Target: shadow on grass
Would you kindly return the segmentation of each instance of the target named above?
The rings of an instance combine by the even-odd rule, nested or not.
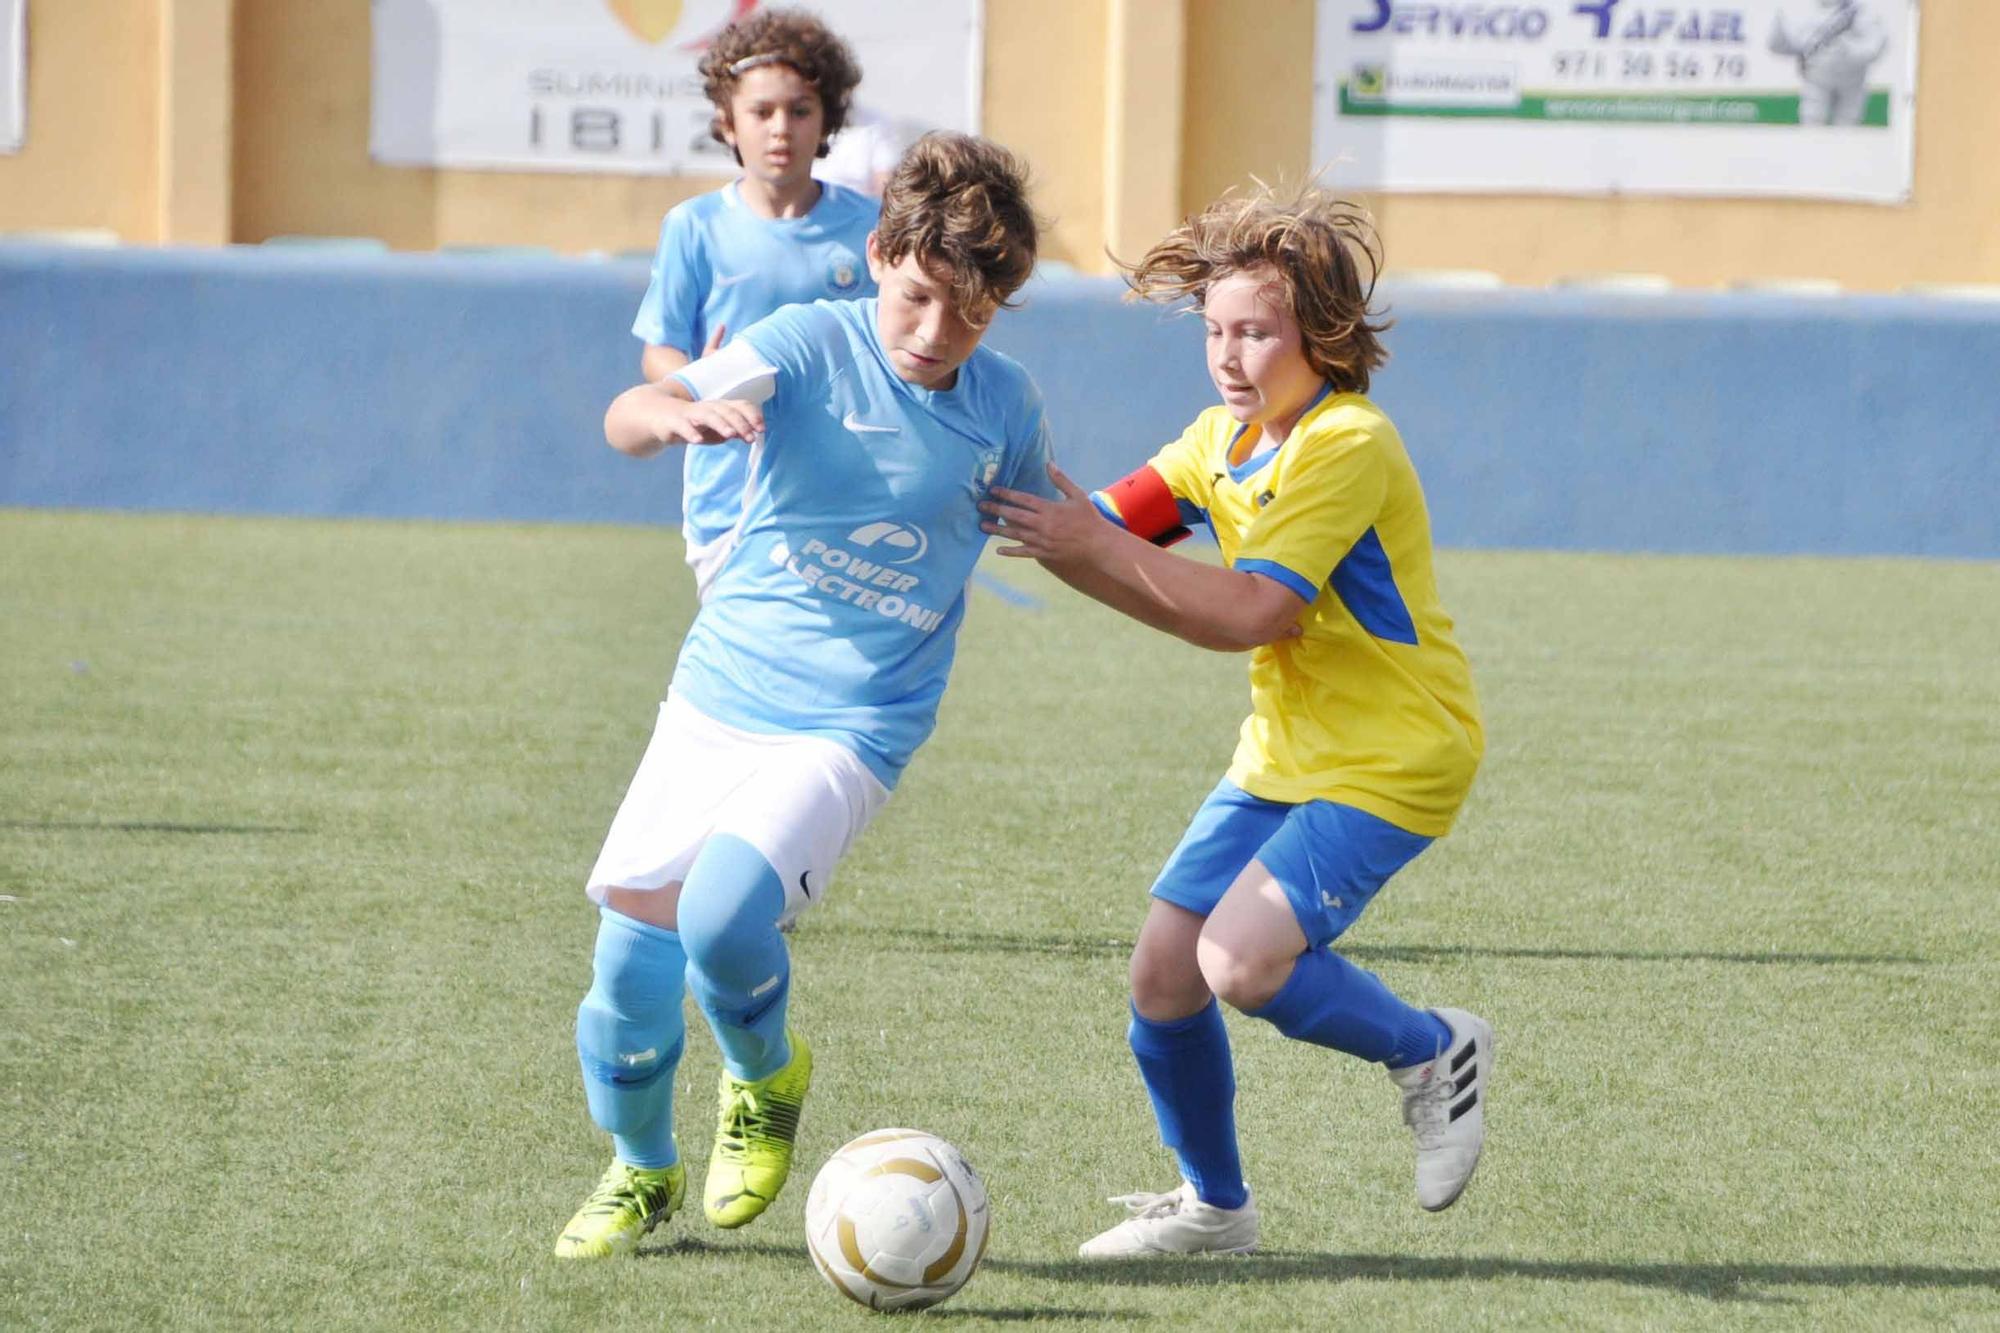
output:
[[[0,829],[34,831],[195,834],[208,835],[261,835],[272,834],[295,835],[312,832],[306,827],[161,822],[53,821],[0,820]]]
[[[1928,964],[1931,960],[1917,956],[1892,954],[1616,950],[1343,944],[1337,951],[1355,961],[1430,963],[1473,957],[1552,961],[1618,961],[1660,963],[1700,962],[1777,966],[1826,966],[1900,964]],[[846,939],[907,942],[935,952],[1012,953],[1052,956],[1126,957],[1132,949],[1131,940],[1068,938],[971,931],[952,931],[870,926],[840,926],[810,923],[801,932]]]
[[[1099,1285],[1222,1285],[1294,1280],[1362,1280],[1424,1282],[1507,1279],[1618,1284],[1683,1293],[1721,1301],[1781,1302],[1785,1299],[1756,1289],[1770,1287],[1978,1289],[2000,1291],[2000,1269],[1877,1264],[1643,1264],[1491,1258],[1438,1258],[1400,1255],[1330,1254],[1270,1251],[1236,1258],[1201,1257],[1095,1261],[1024,1262],[989,1259],[991,1268],[1021,1275]]]
[[[974,1318],[998,1322],[1063,1321],[1101,1321],[1150,1322],[1153,1316],[1142,1312],[1097,1310],[1057,1307],[982,1308],[974,1306],[960,1306],[956,1302],[924,1312],[923,1317],[932,1320],[960,1318]]]
[[[1437,1282],[1508,1280],[1615,1284],[1696,1296],[1722,1302],[1795,1303],[1770,1288],[1975,1290],[2000,1293],[2000,1269],[1881,1264],[1659,1264],[1495,1258],[1265,1251],[1245,1256],[1161,1256],[1123,1261],[1023,1261],[989,1257],[984,1267],[1013,1275],[1101,1287],[1218,1286],[1294,1281],[1366,1281]],[[797,1264],[805,1261],[804,1247],[760,1243],[732,1244],[685,1235],[667,1243],[639,1248],[640,1257],[661,1258],[692,1254],[747,1255]],[[954,1303],[929,1312],[929,1317],[1127,1321],[1144,1317],[1130,1312],[1051,1307],[993,1309]]]
[[[744,1255],[795,1262],[807,1261],[807,1254],[803,1242],[797,1245],[783,1245],[768,1243],[720,1243],[691,1235],[681,1235],[669,1241],[641,1245],[632,1252],[638,1257],[645,1259],[669,1258],[684,1255]]]
[[[942,1307],[923,1312],[926,1319],[976,1318],[1000,1322],[1058,1321],[1139,1321],[1151,1318],[1143,1313],[1046,1306],[994,1308],[965,1304],[955,1300]],[[641,1259],[667,1259],[688,1255],[745,1255],[778,1260],[794,1266],[809,1262],[803,1245],[788,1246],[765,1243],[718,1243],[693,1236],[682,1236],[665,1243],[641,1246],[633,1253]],[[1004,1265],[988,1260],[986,1267],[1027,1273],[1035,1271],[1033,1264]]]

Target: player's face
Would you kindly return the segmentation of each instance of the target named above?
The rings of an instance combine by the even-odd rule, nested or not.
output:
[[[949,276],[924,265],[913,251],[892,265],[884,260],[872,233],[867,244],[870,270],[879,287],[877,329],[896,374],[905,381],[935,390],[948,389],[954,385],[958,370],[973,353],[990,323],[992,310],[973,312],[970,317],[953,307]]]
[[[745,172],[769,184],[782,187],[800,184],[808,177],[823,135],[824,109],[815,87],[789,65],[773,64],[750,69],[740,79],[731,98],[730,113],[723,134],[741,158]]]
[[[1265,268],[1229,274],[1210,286],[1203,305],[1207,364],[1211,378],[1233,418],[1241,422],[1263,426],[1269,435],[1282,439],[1320,390],[1324,382],[1305,357],[1299,327],[1290,311],[1275,275]]]

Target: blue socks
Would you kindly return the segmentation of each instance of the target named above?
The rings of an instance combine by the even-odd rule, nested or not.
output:
[[[1184,1019],[1158,1023],[1134,1011],[1128,1035],[1165,1144],[1176,1154],[1182,1173],[1202,1201],[1221,1208],[1240,1208],[1248,1199],[1238,1151],[1233,1106],[1235,1087],[1230,1050],[1219,1003],[1212,1000],[1201,1012]],[[1302,954],[1281,990],[1262,1008],[1248,1014],[1271,1023],[1288,1037],[1335,1049],[1395,1068],[1431,1059],[1450,1045],[1450,1030],[1436,1015],[1401,1002],[1376,976],[1323,947]]]
[[[1235,1087],[1229,1045],[1219,1004],[1212,999],[1204,1009],[1188,1018],[1158,1023],[1133,1011],[1128,1036],[1158,1122],[1163,1142],[1176,1154],[1182,1172],[1202,1201],[1221,1208],[1240,1208],[1249,1198],[1240,1163],[1233,1110]]]
[[[657,1168],[673,1165],[678,1159],[673,1136],[672,1105],[673,1078],[684,1047],[685,1025],[682,1013],[684,955],[678,934],[603,908],[595,948],[593,985],[578,1009],[576,1036],[587,1101],[594,1122],[612,1134],[618,1159],[636,1167]]]
[[[1433,1058],[1451,1045],[1450,1029],[1435,1014],[1409,1006],[1395,996],[1374,974],[1355,965],[1322,946],[1303,953],[1283,986],[1263,1008],[1246,1013],[1269,1022],[1288,1037],[1341,1051],[1396,1069]]]
[[[713,1031],[731,1076],[750,1082],[778,1073],[791,1058],[785,1031],[790,972],[788,951],[776,925],[785,905],[784,888],[775,869],[754,847],[736,836],[718,834],[709,838],[693,863],[684,882],[678,910],[679,933],[688,957],[687,980]]]

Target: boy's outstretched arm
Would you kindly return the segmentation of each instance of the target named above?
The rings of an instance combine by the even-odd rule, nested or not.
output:
[[[723,398],[695,402],[686,387],[672,378],[656,383],[640,385],[620,393],[607,410],[604,423],[606,441],[615,449],[634,457],[649,458],[668,445],[716,443],[732,439],[754,441],[763,431],[763,414],[759,404]]]
[[[1051,462],[1048,471],[1062,498],[1054,500],[997,486],[980,508],[987,514],[981,529],[1015,542],[997,549],[1002,556],[1035,559],[1072,587],[1133,618],[1199,646],[1222,651],[1243,651],[1300,634],[1298,618],[1308,603],[1276,580],[1175,556],[1105,519],[1084,491]]]

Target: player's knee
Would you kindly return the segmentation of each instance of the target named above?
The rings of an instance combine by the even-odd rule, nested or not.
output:
[[[593,960],[593,982],[577,1011],[577,1045],[587,1084],[595,1088],[641,1089],[670,1074],[682,1051],[685,1026],[681,1008],[685,959],[676,939],[667,933],[607,912],[600,921]]]
[[[678,1004],[636,1014],[619,1005],[601,986],[594,986],[579,1006],[577,1021],[577,1044],[587,1083],[623,1090],[643,1090],[672,1075],[684,1048],[685,1031]],[[608,1109],[613,1120],[619,1119],[615,1103]],[[616,1133],[622,1126],[614,1123],[604,1126]]]
[[[1282,963],[1255,952],[1225,945],[1205,933],[1196,944],[1196,960],[1204,982],[1223,1002],[1240,1011],[1262,1008],[1275,995],[1289,969],[1289,959]]]
[[[1210,992],[1192,956],[1171,954],[1163,950],[1147,948],[1143,942],[1135,951],[1130,962],[1129,976],[1133,1005],[1142,1016],[1154,1021],[1169,1021],[1197,1011],[1209,1002]]]
[[[732,943],[767,933],[776,938],[776,924],[786,905],[783,886],[774,867],[754,846],[732,835],[718,835],[709,839],[684,880],[678,904],[678,930],[689,957],[699,966]]]

